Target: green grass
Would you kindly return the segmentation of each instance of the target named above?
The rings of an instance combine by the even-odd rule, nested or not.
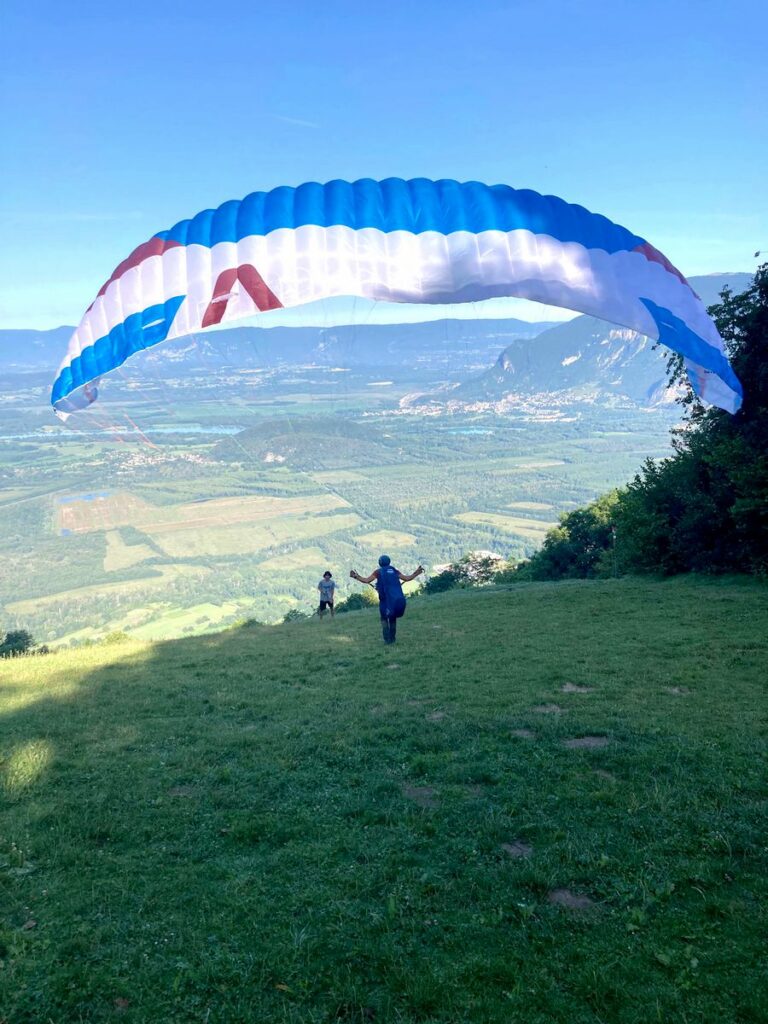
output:
[[[530,518],[525,518],[485,512],[468,512],[454,515],[453,519],[464,523],[490,526],[503,531],[517,534],[521,536],[541,542],[546,534],[557,523],[551,522],[545,522]]]
[[[131,642],[0,664],[0,1019],[12,1024],[316,1022],[610,1024],[763,1022],[768,1018],[765,951],[766,906],[765,669],[768,658],[768,590],[750,582],[638,582],[626,580],[453,593],[411,602],[395,648],[380,645],[376,610],[272,628],[254,627],[155,645]],[[571,911],[549,901],[562,888],[594,901],[586,911]],[[563,741],[590,735],[608,740],[601,749],[568,749]],[[502,847],[519,841],[532,847],[529,857],[513,858]],[[591,692],[562,692],[568,682]]]
[[[408,547],[416,543],[417,538],[413,534],[394,530],[380,530],[370,533],[357,535],[354,539],[363,544],[376,548],[399,548]]]
[[[200,633],[209,632],[223,622],[231,622],[235,619],[247,615],[254,599],[240,598],[235,600],[218,605],[207,602],[189,607],[170,609],[148,623],[132,627],[130,631],[131,637],[143,640],[152,640],[165,639],[170,635],[179,636],[183,633]]]
[[[178,564],[158,565],[152,569],[152,575],[128,581],[94,584],[59,593],[55,593],[37,599],[13,602],[6,606],[9,612],[21,616],[32,614],[42,605],[53,605],[68,598],[83,599],[93,597],[97,598],[117,594],[124,596],[135,593],[167,587],[168,583],[176,577],[201,577],[212,571],[209,567]]]

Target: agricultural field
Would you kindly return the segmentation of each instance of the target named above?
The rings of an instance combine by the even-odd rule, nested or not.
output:
[[[417,537],[413,534],[388,530],[380,530],[373,533],[360,535],[355,539],[360,542],[378,550],[392,549],[408,547],[416,543]]]
[[[303,548],[298,548],[286,554],[272,557],[258,564],[258,571],[263,572],[275,572],[284,573],[293,570],[300,570],[315,567],[324,567],[326,559],[322,549],[318,546]]]
[[[466,513],[459,513],[455,517],[459,522],[487,526],[516,535],[535,540],[542,540],[548,530],[557,524],[550,522],[540,521],[530,518],[526,519],[512,516],[480,512],[470,512]]]

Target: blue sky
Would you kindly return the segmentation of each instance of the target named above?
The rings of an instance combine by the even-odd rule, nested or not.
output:
[[[0,15],[0,273],[0,327],[47,327],[76,322],[114,267],[142,240],[199,210],[257,190],[309,180],[426,176],[501,182],[557,195],[604,214],[650,240],[688,275],[754,269],[753,251],[768,248],[768,61],[768,7],[763,0],[736,0],[726,5],[708,0],[461,2],[316,3],[242,4],[134,0],[113,10],[103,3],[5,0]]]

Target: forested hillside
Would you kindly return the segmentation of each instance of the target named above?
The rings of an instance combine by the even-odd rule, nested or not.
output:
[[[710,308],[744,392],[743,406],[735,415],[701,405],[686,377],[682,361],[678,356],[669,362],[670,384],[682,390],[679,401],[688,414],[682,426],[674,431],[672,457],[660,461],[649,458],[627,486],[611,492],[585,508],[563,515],[559,526],[547,535],[542,549],[512,575],[519,579],[582,578],[624,572],[650,572],[668,574],[691,572],[746,572],[764,576],[768,571],[768,265],[761,266],[748,290],[735,294],[725,289],[720,302]]]

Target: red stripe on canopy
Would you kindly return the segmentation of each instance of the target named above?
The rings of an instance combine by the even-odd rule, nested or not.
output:
[[[129,270],[137,266],[146,259],[153,256],[160,255],[170,249],[178,247],[183,243],[172,240],[163,239],[156,236],[138,246],[125,260],[121,262],[98,292],[97,298],[103,294],[112,282],[118,279]],[[94,303],[92,302],[87,311],[91,309]]]

